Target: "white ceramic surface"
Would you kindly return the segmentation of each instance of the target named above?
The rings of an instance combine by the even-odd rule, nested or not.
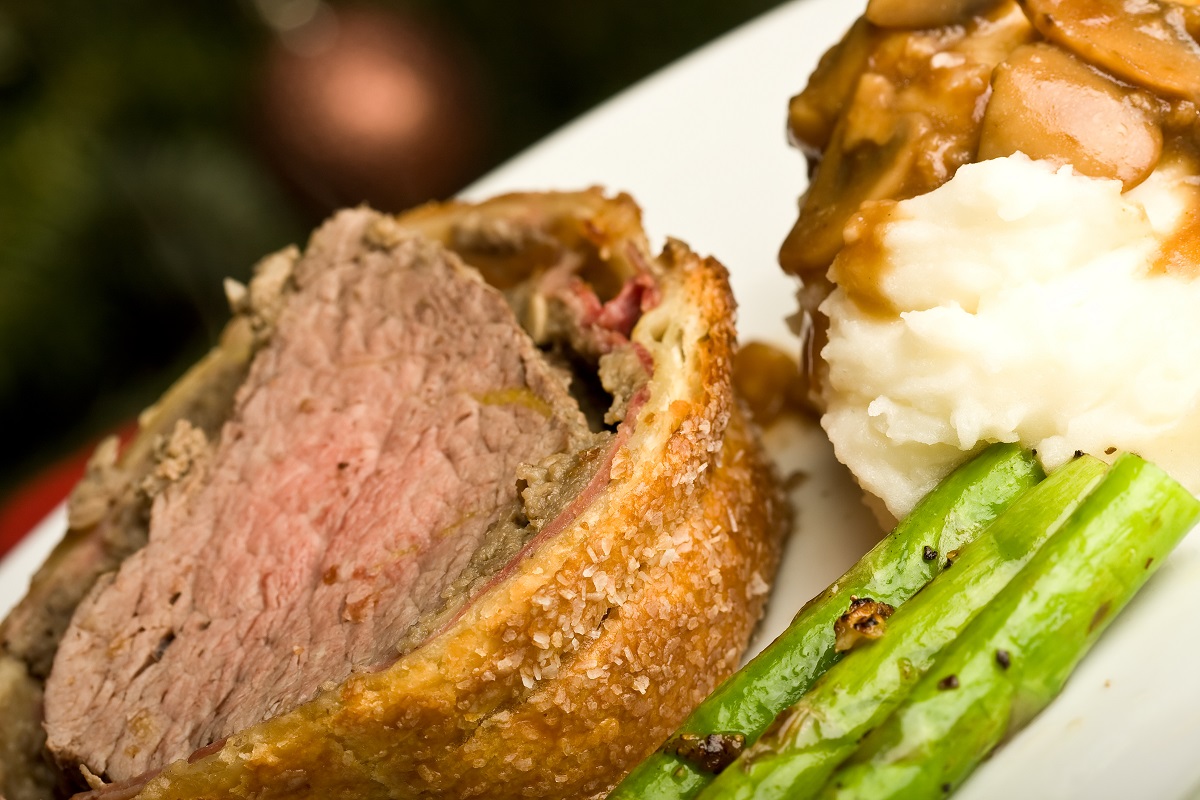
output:
[[[785,144],[784,123],[788,98],[801,88],[819,57],[861,11],[861,3],[838,0],[798,0],[751,23],[673,65],[583,117],[467,189],[470,199],[516,189],[574,188],[595,184],[631,192],[641,205],[652,237],[675,236],[728,265],[740,304],[739,325],[742,340],[769,340],[792,349],[796,346],[783,320],[794,308],[794,284],[777,270],[776,249],[791,225],[806,172],[803,158]],[[1179,798],[1200,796],[1200,686],[1193,676],[1200,657],[1200,640],[1191,631],[1190,616],[1200,605],[1200,541],[1195,534],[1186,541],[1086,659],[1054,705],[982,767],[956,796],[962,800]],[[797,524],[756,647],[782,631],[796,610],[864,552],[879,534],[817,427],[791,421],[770,431],[769,442],[785,473],[802,471],[809,476],[796,490]],[[65,519],[60,509],[0,565],[0,616],[21,596],[32,570],[61,534]]]

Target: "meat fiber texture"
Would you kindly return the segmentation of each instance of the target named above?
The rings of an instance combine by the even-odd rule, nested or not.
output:
[[[49,746],[60,760],[78,762],[118,780],[129,779],[312,698],[322,683],[392,663],[405,630],[444,602],[443,594],[463,570],[502,508],[516,501],[515,468],[562,450],[587,425],[570,394],[517,323],[505,299],[441,248],[415,236],[386,251],[363,244],[372,212],[343,212],[319,231],[292,273],[293,297],[278,318],[270,343],[257,354],[214,452],[186,426],[175,437],[196,441],[186,475],[159,493],[152,510],[149,543],[99,583],[78,609],[61,645],[45,692]]]
[[[140,581],[133,604],[157,591],[161,623],[195,620],[194,611],[239,602],[253,606],[239,621],[252,632],[211,640],[217,648],[248,641],[276,680],[259,679],[244,656],[191,644],[192,631],[128,630],[143,659],[125,658],[126,688],[166,666],[174,651],[245,670],[226,697],[238,696],[243,678],[267,693],[249,718],[255,699],[179,713],[188,730],[203,729],[175,762],[176,749],[148,758],[149,772],[112,785],[91,777],[97,797],[584,797],[601,795],[670,733],[692,706],[735,667],[765,600],[788,515],[774,474],[732,395],[733,305],[724,268],[671,240],[658,258],[648,250],[633,201],[592,191],[571,194],[511,195],[478,205],[431,206],[396,219],[358,210],[363,236],[341,240],[339,253],[366,253],[361,262],[411,259],[413,247],[453,273],[458,255],[503,289],[536,341],[556,323],[538,298],[520,298],[520,281],[570,261],[608,285],[602,300],[570,283],[576,327],[569,337],[599,354],[601,380],[619,382],[610,421],[620,422],[577,496],[544,521],[508,563],[463,589],[440,584],[464,551],[434,535],[406,575],[350,569],[323,557],[339,546],[336,536],[310,550],[261,549],[272,566],[257,577],[299,573],[306,580],[238,586],[240,567],[270,524],[257,525],[237,546],[189,541],[173,552],[206,570],[228,569],[232,584],[203,574],[207,592],[172,585],[136,561],[152,559],[160,516],[232,512],[205,495],[237,441],[228,436],[257,399],[294,428],[322,409],[291,390],[274,393],[268,362],[286,357],[290,306],[285,300],[305,278],[304,260],[318,256],[320,234],[297,263],[295,251],[266,259],[249,287],[229,286],[237,313],[219,347],[143,418],[143,435],[119,458],[103,453],[77,494],[82,497],[71,533],[34,582],[56,596],[69,596],[59,569],[66,563],[82,588],[99,578],[75,620],[108,621],[96,613],[127,570]],[[505,420],[538,450],[583,436],[558,380],[523,342],[487,366],[479,412],[507,405]],[[401,650],[387,648],[402,623],[374,612],[377,595],[390,590],[413,600],[448,594],[462,604]],[[52,651],[65,600],[41,617],[29,602],[20,625],[5,624],[4,633],[44,629],[37,646],[7,645],[0,666],[15,662],[24,705],[41,690],[33,661]],[[293,477],[316,508],[328,487],[340,488],[358,459],[313,445],[325,475]],[[100,577],[114,553],[141,545],[115,534],[149,513],[150,542],[114,576]],[[304,601],[257,641],[252,626],[286,589]],[[166,694],[224,676],[201,663],[160,688]],[[324,643],[333,672],[305,688],[302,667]],[[246,507],[284,502],[258,480],[237,497]],[[321,396],[331,403],[353,401],[352,381],[333,381]],[[495,380],[518,362],[525,377],[497,392]],[[323,626],[301,618],[314,608],[341,612]],[[141,754],[104,744],[132,772]],[[299,336],[320,335],[316,302]],[[497,449],[534,463],[538,455],[507,443]],[[307,446],[302,433],[279,431],[289,448]],[[554,475],[557,468],[525,465],[518,474]],[[313,516],[298,512],[288,530],[313,524]],[[378,638],[352,635],[362,624],[384,632]],[[474,380],[452,369],[446,387]],[[229,377],[250,375],[235,398]],[[496,449],[475,444],[474,458],[496,456]],[[481,506],[498,496],[472,485]],[[371,308],[378,292],[350,299]],[[392,374],[382,385],[404,387],[404,376]],[[138,726],[114,723],[114,739]],[[343,583],[340,601],[320,601]],[[445,437],[429,453],[447,453]],[[384,464],[388,447],[370,454]],[[393,412],[410,398],[400,391]],[[343,290],[331,306],[349,302]]]

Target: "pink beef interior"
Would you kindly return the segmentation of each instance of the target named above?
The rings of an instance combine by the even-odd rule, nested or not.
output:
[[[385,252],[362,244],[370,212],[344,212],[318,232],[293,276],[296,288],[268,345],[256,357],[229,421],[207,460],[160,494],[153,504],[149,544],[98,585],[77,611],[56,658],[45,696],[50,748],[63,763],[78,762],[116,781],[138,775],[312,698],[324,683],[391,663],[405,633],[421,615],[436,611],[492,523],[517,499],[514,468],[562,450],[587,427],[562,378],[547,365],[502,298],[438,247],[413,239]]]

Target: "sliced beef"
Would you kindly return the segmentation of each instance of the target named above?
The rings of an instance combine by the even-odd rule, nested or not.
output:
[[[33,577],[29,592],[0,625],[0,651],[24,662],[31,676],[43,682],[48,674],[58,645],[75,609],[101,574],[116,569],[126,557],[145,545],[148,533],[149,502],[138,486],[140,479],[155,468],[154,448],[142,444],[154,441],[156,433],[169,433],[176,419],[185,418],[201,430],[214,435],[229,415],[236,389],[245,379],[253,337],[244,325],[235,323],[228,327],[220,345],[189,372],[156,407],[142,415],[140,438],[119,455],[116,436],[102,442],[91,458],[85,475],[67,501],[69,533]]]
[[[153,769],[312,698],[324,684],[392,663],[413,626],[463,600],[464,572],[493,529],[511,527],[518,498],[517,470],[588,441],[587,424],[568,392],[564,375],[548,365],[501,296],[440,247],[407,236],[372,247],[366,235],[375,215],[345,211],[318,232],[296,268],[271,341],[256,354],[227,424],[180,478],[158,489],[151,512],[149,543],[101,581],[78,608],[57,654],[44,696],[49,746],[61,763],[79,763],[116,781]]]

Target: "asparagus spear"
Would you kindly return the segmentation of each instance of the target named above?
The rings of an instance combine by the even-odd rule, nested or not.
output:
[[[846,611],[852,596],[868,597],[897,606],[919,591],[945,564],[945,554],[962,547],[1001,514],[1015,499],[1045,476],[1032,456],[1013,444],[993,445],[946,478],[894,530],[826,590],[804,606],[786,631],[746,666],[726,681],[687,718],[674,738],[734,734],[721,740],[753,742],[780,711],[794,703],[825,670],[840,659],[835,650],[834,622]],[[670,800],[695,797],[713,778],[713,772],[675,752],[660,750],[641,763],[609,796],[611,800]]]
[[[963,547],[950,569],[937,576],[926,588],[898,609],[888,622],[885,636],[859,650],[828,670],[799,702],[784,712],[762,738],[700,795],[703,800],[741,798],[802,800],[814,796],[838,765],[853,754],[863,736],[887,717],[931,665],[939,653],[1010,580],[1075,509],[1087,491],[1099,481],[1107,468],[1101,461],[1085,456],[1068,464],[1022,496],[976,540]]]
[[[1160,470],[1132,455],[1118,459],[1106,479],[1016,578],[949,648],[891,717],[867,739],[851,761],[832,777],[821,798],[942,798],[955,789],[1003,738],[1021,728],[1053,699],[1094,641],[1200,517],[1200,503]]]

